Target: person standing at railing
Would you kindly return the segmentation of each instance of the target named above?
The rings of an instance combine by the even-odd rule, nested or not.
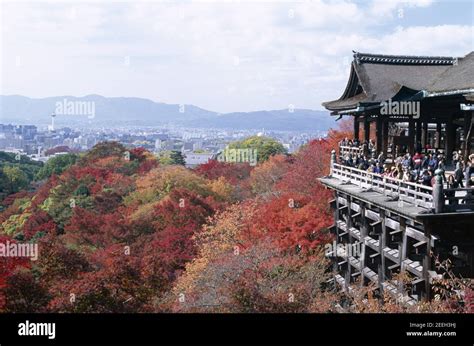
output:
[[[378,162],[376,166],[376,173],[380,174],[384,173],[384,168],[385,164],[382,162]]]
[[[429,167],[429,162],[431,158],[431,154],[427,154],[427,156],[426,154],[422,160],[421,166],[422,170],[424,169],[428,169]]]
[[[380,153],[377,158],[377,162],[384,164],[386,159],[383,152],[380,152]]]
[[[469,160],[466,167],[465,174],[466,183],[466,187],[470,187],[474,186],[474,180],[473,182],[474,176],[474,154],[472,154],[469,156]]]
[[[429,170],[433,170],[432,171],[436,170],[436,169],[438,165],[438,161],[436,157],[436,155],[430,154],[430,158],[428,162],[428,166]]]
[[[464,175],[464,164],[462,161],[458,161],[456,164],[456,168],[454,172],[454,178],[458,185],[459,186],[462,188],[464,188],[464,184],[463,182],[465,178]]]
[[[361,154],[365,156],[368,156],[369,155],[368,148],[368,143],[364,141],[361,145],[360,150],[361,148]]]
[[[453,174],[452,174],[448,176],[447,181],[447,188],[450,189],[457,189],[459,187],[459,183],[455,180],[455,178]],[[454,197],[454,192],[453,195],[452,197]]]
[[[404,157],[403,162],[402,160],[402,165],[404,169],[411,169],[412,165],[412,161],[411,159],[410,154],[407,153]]]
[[[413,177],[411,172],[410,169],[406,168],[404,168],[404,170],[402,180],[404,182],[413,182]]]
[[[397,168],[396,170],[397,174],[395,178],[401,180],[403,177],[403,167],[401,163],[399,163],[397,164]]]
[[[421,181],[422,185],[427,186],[432,186],[431,182],[433,177],[428,169],[424,169],[421,177]]]
[[[452,161],[455,166],[457,166],[457,162],[458,164],[461,160],[462,162],[462,151],[460,150],[458,151],[453,151],[452,157]]]
[[[443,156],[442,155],[438,155],[438,164],[437,169],[440,169],[442,171],[441,174],[444,183],[445,182],[447,181],[445,174],[446,171],[445,166],[445,160]]]
[[[458,182],[455,179],[454,175],[452,174],[448,176],[447,181],[447,189],[457,189],[459,186]],[[455,197],[455,191],[445,191],[445,197],[449,199],[449,198]],[[454,201],[450,200],[449,200],[449,204],[453,204],[452,202]]]
[[[412,160],[413,158],[414,169],[420,170],[422,165],[423,160],[423,156],[418,150],[413,157]]]

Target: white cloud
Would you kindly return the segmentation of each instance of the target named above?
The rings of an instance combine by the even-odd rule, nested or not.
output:
[[[67,94],[81,95],[95,93],[111,96],[139,96],[170,103],[191,103],[216,111],[230,111],[283,108],[291,103],[298,107],[319,108],[322,101],[338,97],[345,85],[353,49],[360,51],[392,54],[463,55],[472,49],[472,25],[449,25],[429,26],[421,24],[415,26],[397,27],[403,22],[392,18],[399,7],[407,9],[433,5],[430,1],[377,1],[364,7],[360,2],[343,1],[279,2],[188,3],[136,2],[97,4],[92,2],[65,4],[42,4],[8,3],[3,5],[2,45],[2,81],[3,93],[17,93],[32,96],[45,96]],[[17,57],[21,57],[21,66],[16,65]],[[126,57],[130,57],[130,65],[124,64]]]

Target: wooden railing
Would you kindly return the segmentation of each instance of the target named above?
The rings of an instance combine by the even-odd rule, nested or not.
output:
[[[353,146],[339,146],[339,152],[340,156],[344,156],[350,154],[353,156],[355,156],[359,154],[363,154],[362,149],[361,147],[357,146],[351,147]]]
[[[420,207],[431,209],[433,208],[433,188],[431,187],[415,183],[407,182],[387,176],[382,176],[379,174],[370,172],[339,164],[332,162],[331,176],[366,189],[371,189],[389,197],[398,198],[399,201],[405,201]]]
[[[443,189],[443,197],[444,201],[443,210],[447,212],[464,211],[474,211],[474,189],[470,188],[458,188],[454,189]]]
[[[335,150],[332,150],[331,157],[330,176],[345,182],[356,185],[364,189],[375,191],[399,201],[403,205],[403,200],[414,205],[414,206],[429,209],[435,213],[454,212],[474,212],[474,188],[464,188],[448,189],[444,187],[442,175],[445,171],[438,169],[435,172],[435,182],[433,187],[411,182],[406,182],[402,180],[388,176],[373,173],[337,163]],[[359,149],[356,147],[346,147],[353,149]]]

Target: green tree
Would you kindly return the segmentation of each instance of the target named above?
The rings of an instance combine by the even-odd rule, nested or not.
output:
[[[257,160],[259,163],[263,162],[267,160],[272,156],[278,154],[286,154],[287,152],[286,148],[282,144],[276,140],[272,138],[263,136],[253,136],[242,140],[230,143],[229,146],[230,149],[257,149]]]
[[[48,160],[44,166],[40,169],[36,176],[37,180],[47,179],[53,174],[59,175],[69,167],[75,163],[77,159],[77,155],[73,154],[63,154],[65,155],[60,155],[52,158]]]
[[[172,150],[174,151],[165,151],[161,152],[159,156],[159,160],[160,164],[167,165],[185,165],[185,161],[184,157],[180,151],[176,151]]]
[[[9,192],[10,193],[14,193],[20,191],[28,186],[29,182],[27,175],[17,166],[3,166],[3,174],[5,178],[6,186]]]

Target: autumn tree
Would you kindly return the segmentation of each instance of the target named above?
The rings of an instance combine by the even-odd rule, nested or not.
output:
[[[242,140],[233,142],[229,144],[229,149],[251,149],[256,150],[257,154],[257,160],[259,163],[268,160],[271,156],[279,154],[286,154],[287,150],[281,143],[274,139],[269,137],[261,136],[253,136]]]

